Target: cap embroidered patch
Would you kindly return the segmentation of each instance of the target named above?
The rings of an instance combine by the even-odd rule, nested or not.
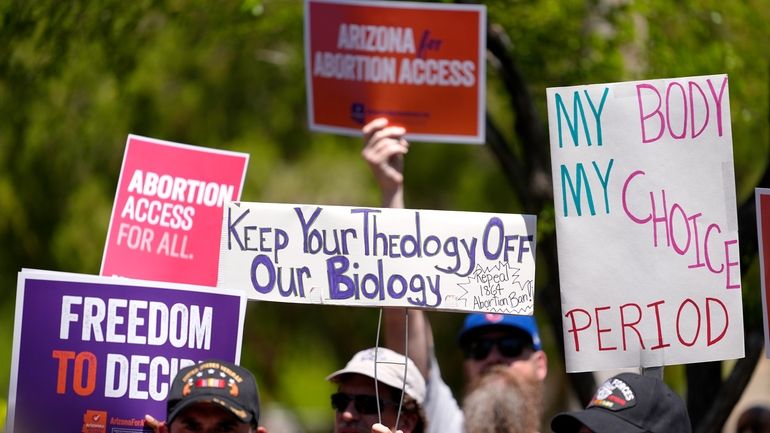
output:
[[[239,392],[236,380],[241,378],[226,374],[227,369],[217,365],[217,368],[199,369],[193,370],[194,376],[189,374],[182,392],[182,396],[188,396],[194,389],[209,388],[214,388],[221,389],[228,388],[230,395],[238,397]]]
[[[167,422],[170,424],[176,416],[189,406],[201,402],[215,403],[231,412],[243,422],[255,425],[259,422],[259,394],[254,376],[246,369],[235,364],[221,360],[209,360],[196,365],[187,366],[180,370],[172,382],[167,401]]]
[[[636,399],[632,388],[627,383],[620,379],[616,378],[612,378],[601,385],[594,396],[588,407],[601,407],[609,410],[616,411],[632,407],[636,405]]]

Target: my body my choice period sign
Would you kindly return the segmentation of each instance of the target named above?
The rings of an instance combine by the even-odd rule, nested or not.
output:
[[[24,270],[19,274],[17,291],[7,433],[49,432],[80,432],[141,431],[145,413],[165,420],[165,401],[171,380],[179,369],[211,357],[238,363],[240,357],[241,339],[246,302],[242,294],[224,291],[212,293],[210,288],[42,271]]]
[[[741,285],[728,84],[727,75],[707,76],[556,88],[547,90],[566,363],[569,372],[628,367],[644,367],[739,358],[744,355]]]
[[[194,146],[133,135],[129,135],[127,142],[105,247],[100,275],[125,277],[167,282],[215,286],[217,278],[219,230],[223,206],[226,201],[239,200],[248,161],[248,154]]]
[[[284,302],[378,307],[392,306],[461,311],[477,311],[529,315],[533,312],[534,290],[536,217],[531,215],[497,214],[486,213],[235,202],[227,205],[224,215],[218,288],[243,290],[250,299]]]
[[[377,117],[387,117],[392,123],[406,127],[408,138],[439,142],[484,143],[486,10],[483,5],[349,0],[305,0],[305,58],[309,124],[313,130],[360,136],[360,129],[367,122]]]

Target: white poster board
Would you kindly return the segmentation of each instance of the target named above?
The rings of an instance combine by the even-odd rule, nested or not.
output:
[[[572,372],[628,367],[644,367],[739,358],[744,354],[741,288],[728,83],[726,74],[672,79],[551,88],[547,92],[564,335],[567,371]]]
[[[411,307],[442,310],[491,312],[532,315],[534,294],[536,217],[529,215],[500,214],[442,211],[235,202],[225,205],[218,288],[244,290],[250,299],[281,302],[380,307]]]

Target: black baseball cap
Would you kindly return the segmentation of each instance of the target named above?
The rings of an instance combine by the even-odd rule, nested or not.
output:
[[[692,433],[690,422],[684,401],[659,378],[631,373],[622,373],[607,380],[598,388],[592,400],[583,411],[560,413],[551,420],[551,429],[556,433],[577,433],[583,424],[596,433],[673,433]]]
[[[216,404],[231,412],[243,422],[256,426],[259,419],[259,395],[255,378],[251,372],[244,368],[229,362],[218,360],[207,360],[195,365],[189,366],[180,370],[172,382],[167,401],[167,424],[171,424],[175,417],[192,404],[201,403],[211,403]]]

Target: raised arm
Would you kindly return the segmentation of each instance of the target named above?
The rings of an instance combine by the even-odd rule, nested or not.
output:
[[[406,131],[403,127],[389,125],[388,120],[384,118],[377,118],[364,126],[362,130],[364,137],[365,145],[362,151],[362,155],[367,162],[380,188],[382,196],[382,207],[399,208],[404,208],[403,191],[403,176],[404,156],[408,151],[409,144],[404,138]]]
[[[383,207],[396,208],[404,208],[403,184],[404,180],[403,172],[404,156],[408,151],[409,144],[404,138],[406,131],[403,127],[390,125],[386,118],[378,118],[365,125],[362,131],[364,136],[365,144],[362,155],[367,162],[381,190]],[[384,313],[385,346],[400,353],[405,353],[406,342],[405,337],[406,314],[409,314],[409,340],[408,355],[417,365],[424,377],[428,377],[432,347],[432,331],[424,311],[400,308],[385,308]]]
[[[401,308],[386,308],[383,315],[385,346],[399,353],[404,353],[406,345],[405,334],[406,313],[408,316],[408,325],[409,329],[408,344],[408,357],[414,361],[424,378],[428,378],[430,373],[433,338],[431,327],[426,315],[422,310]]]

